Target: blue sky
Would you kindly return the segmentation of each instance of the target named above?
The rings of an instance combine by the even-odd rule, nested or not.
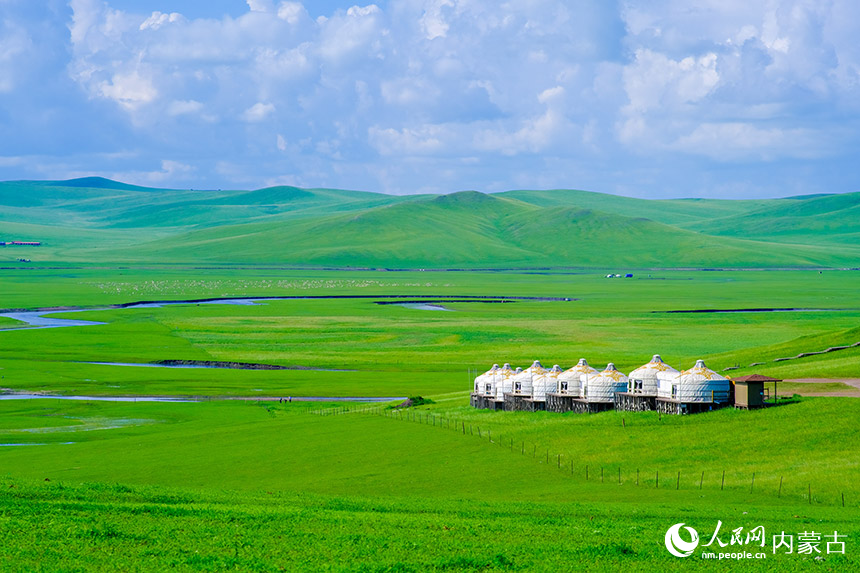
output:
[[[60,179],[96,174],[142,185],[183,188],[253,188],[281,184],[401,193],[571,188],[643,197],[768,197],[860,190],[860,130],[860,5],[852,0],[648,0],[644,1],[458,0],[389,0],[368,5],[337,1],[225,0],[193,1],[75,0],[0,0],[0,179]]]

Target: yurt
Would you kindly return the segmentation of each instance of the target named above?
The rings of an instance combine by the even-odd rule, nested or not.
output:
[[[730,381],[721,375],[707,368],[703,360],[698,360],[693,368],[681,372],[673,377],[661,377],[657,399],[657,407],[661,412],[682,414],[710,410],[727,405],[729,401],[730,389]]]
[[[533,392],[533,384],[535,377],[544,374],[546,370],[537,359],[531,366],[520,372],[513,377],[513,393],[525,396],[531,397]]]
[[[656,409],[656,398],[661,378],[673,378],[678,375],[678,371],[664,362],[659,354],[655,354],[649,362],[631,372],[628,376],[628,385],[626,391],[619,392],[615,398],[615,408],[620,410],[633,411],[650,411]]]
[[[517,373],[521,372],[521,368],[512,369],[510,363],[505,363],[499,371],[497,375],[497,383],[495,389],[495,400],[503,402],[505,393],[509,393],[513,391],[513,378]]]
[[[583,407],[577,402],[580,402],[581,388],[580,377],[584,374],[597,375],[598,371],[589,365],[583,357],[575,366],[558,374],[556,378],[556,389],[546,395],[546,410],[554,412],[560,412],[580,411]]]
[[[677,370],[664,362],[659,354],[655,354],[649,362],[632,371],[628,376],[628,392],[636,394],[641,394],[653,396],[657,395],[659,387],[659,377],[672,378],[679,373]]]
[[[594,374],[585,373],[581,375],[582,391],[582,399],[590,403],[599,403],[614,404],[614,397],[616,392],[623,392],[627,387],[628,377],[618,370],[613,363],[609,363],[604,371]]]
[[[581,397],[581,376],[584,374],[593,375],[598,373],[598,370],[590,366],[587,362],[585,358],[581,358],[575,366],[561,373],[557,378],[558,383],[556,393],[566,395],[571,395],[577,397]]]
[[[545,401],[548,394],[554,392],[557,387],[559,375],[563,372],[559,365],[555,365],[550,369],[542,372],[534,376],[532,384],[533,388],[532,395],[532,399],[536,401]]]
[[[504,395],[505,405],[505,410],[534,410],[535,406],[531,403],[533,400],[534,382],[535,378],[544,374],[546,370],[537,359],[532,365],[524,370],[518,371],[511,378],[513,388],[511,392]]]
[[[491,369],[475,378],[474,389],[474,393],[477,394],[486,396],[488,395],[495,396],[496,386],[496,378],[500,371],[500,368],[498,364],[494,364]]]

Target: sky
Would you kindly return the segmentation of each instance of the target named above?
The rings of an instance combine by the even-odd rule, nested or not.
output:
[[[860,3],[852,0],[384,0],[371,5],[343,1],[219,0],[0,0],[0,180],[73,178],[94,175],[155,187],[252,189],[275,185],[352,189],[398,194],[569,188],[647,198],[689,197],[760,198],[860,190]]]

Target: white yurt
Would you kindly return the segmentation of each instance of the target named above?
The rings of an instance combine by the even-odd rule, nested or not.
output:
[[[721,375],[707,368],[703,360],[698,360],[693,368],[683,371],[673,377],[661,378],[658,393],[658,398],[672,400],[684,403],[704,402],[723,403],[728,402],[731,382]]]
[[[515,374],[512,379],[513,383],[513,393],[517,395],[528,396],[532,396],[534,383],[534,379],[539,376],[544,374],[546,370],[537,359],[531,366]]]
[[[584,358],[581,358],[575,366],[559,374],[557,378],[557,386],[556,393],[560,394],[564,394],[581,397],[581,384],[580,379],[582,374],[596,375],[598,370],[590,366]]]
[[[558,376],[563,372],[559,365],[554,365],[551,369],[545,370],[541,373],[535,375],[533,379],[533,386],[532,399],[536,401],[545,401],[547,394],[555,392],[558,384]]]
[[[655,354],[649,362],[632,371],[628,376],[628,392],[648,396],[656,396],[659,388],[659,382],[661,378],[673,378],[679,373],[676,369],[665,363],[663,361],[659,354]]]
[[[497,384],[497,378],[501,370],[498,364],[494,364],[491,369],[475,378],[474,385],[474,393],[486,396],[495,396]]]
[[[609,363],[605,370],[596,374],[590,373],[585,373],[581,375],[582,390],[582,398],[590,402],[614,402],[614,397],[616,392],[623,392],[627,389],[628,377],[616,369],[614,363]]]
[[[517,372],[521,371],[519,367],[515,372],[509,363],[505,363],[499,371],[497,375],[497,384],[495,388],[495,399],[499,401],[504,400],[504,394],[513,392],[513,378]]]

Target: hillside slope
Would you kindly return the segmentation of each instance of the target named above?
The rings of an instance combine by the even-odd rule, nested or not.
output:
[[[752,201],[694,200],[653,201],[572,190],[517,191],[488,195],[472,191],[441,195],[394,196],[353,191],[275,187],[251,191],[232,190],[202,191],[141,188],[97,177],[59,182],[0,182],[0,240],[43,241],[41,247],[13,247],[0,252],[5,261],[20,255],[39,261],[74,262],[252,263],[368,267],[656,267],[734,267],[857,266],[860,259],[860,231],[855,224],[860,214],[860,193]]]

